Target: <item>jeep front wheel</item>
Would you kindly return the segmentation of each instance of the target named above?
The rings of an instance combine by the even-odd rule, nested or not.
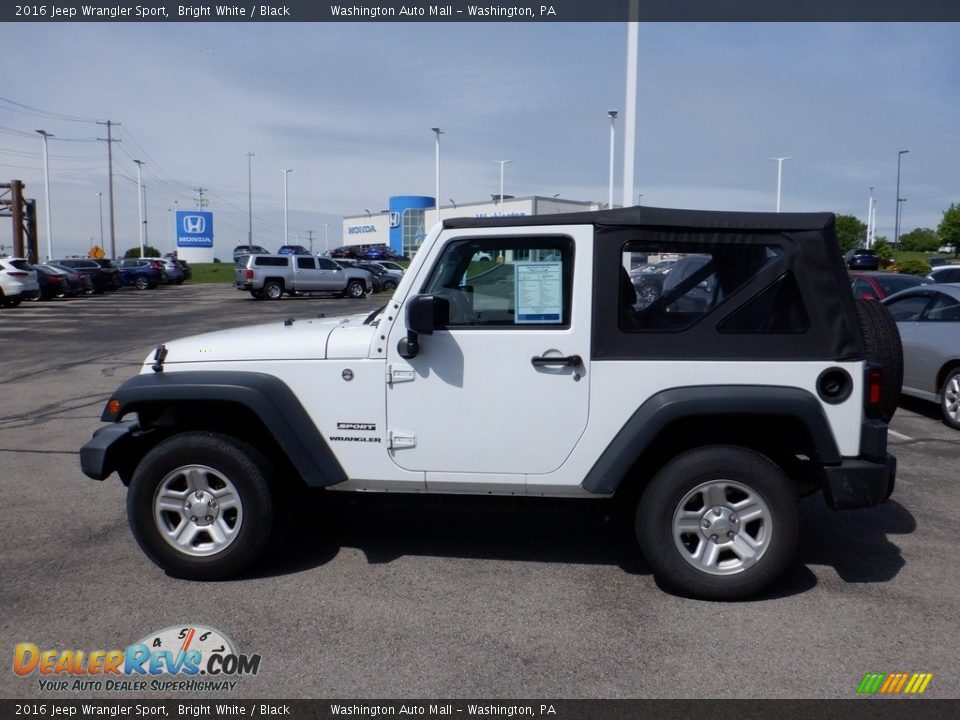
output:
[[[270,465],[266,458],[250,445],[230,436],[203,432],[189,432],[176,435],[160,443],[146,454],[137,467],[130,484],[127,503],[128,517],[134,535],[141,548],[153,562],[174,576],[199,580],[223,579],[234,576],[251,566],[266,549],[272,524],[273,507],[269,484]]]
[[[766,457],[748,449],[735,446],[711,446],[687,451],[666,464],[654,477],[642,495],[636,514],[636,534],[644,555],[659,580],[673,590],[691,597],[714,600],[732,600],[747,597],[761,591],[781,574],[793,556],[799,533],[799,522],[796,496],[782,470]]]

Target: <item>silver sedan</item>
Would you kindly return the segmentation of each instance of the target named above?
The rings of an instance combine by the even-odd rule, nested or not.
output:
[[[939,403],[945,424],[960,430],[960,283],[921,286],[897,293],[884,300],[896,323],[901,336],[904,358],[903,394]]]

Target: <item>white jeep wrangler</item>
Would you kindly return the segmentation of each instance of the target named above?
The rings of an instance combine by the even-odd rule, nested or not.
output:
[[[835,237],[833,214],[764,214],[628,208],[590,213],[517,218],[446,220],[428,235],[390,302],[370,315],[335,319],[301,319],[202,335],[161,345],[107,403],[101,420],[108,421],[80,451],[83,473],[100,481],[115,471],[128,487],[128,514],[135,538],[151,559],[172,574],[203,580],[237,575],[259,559],[271,535],[279,487],[294,484],[344,491],[633,498],[639,546],[660,582],[685,595],[726,600],[757,593],[778,577],[791,560],[799,533],[797,497],[821,489],[831,508],[867,507],[884,501],[893,490],[896,465],[887,451],[887,422],[895,406],[902,369],[898,335],[884,307],[854,301]],[[635,253],[698,257],[684,277],[665,284],[658,298],[639,300],[627,270]]]

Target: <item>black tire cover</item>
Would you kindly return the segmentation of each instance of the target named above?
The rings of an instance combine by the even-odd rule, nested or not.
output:
[[[896,324],[887,308],[880,302],[857,299],[856,303],[867,359],[880,365],[883,370],[880,407],[883,420],[889,422],[896,410],[903,381],[903,354],[900,336]]]

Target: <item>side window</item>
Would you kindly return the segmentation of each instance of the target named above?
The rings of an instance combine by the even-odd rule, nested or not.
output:
[[[317,267],[322,270],[335,270],[339,268],[339,265],[333,261],[325,258],[317,258]]]
[[[300,256],[296,256],[296,262],[298,269],[309,269],[311,270],[316,269],[316,260],[312,257]]]
[[[445,248],[421,292],[448,299],[450,311],[448,327],[569,327],[574,255],[573,240],[568,237],[532,238],[488,238],[452,241]]]
[[[278,257],[266,256],[258,256],[255,257],[255,266],[278,267],[289,267],[289,256]]]
[[[623,250],[619,282],[619,319],[621,329],[630,332],[656,331],[682,331],[692,326],[715,308],[727,297],[745,285],[783,253],[777,245],[731,243],[725,244],[709,244],[636,242],[627,244]],[[804,330],[806,314],[794,279],[790,276],[775,286],[751,313],[742,313],[736,321],[729,322],[722,330],[728,332],[780,332],[759,320],[776,306],[793,315],[792,319],[782,318],[774,324],[778,327],[791,327],[790,333]],[[791,302],[800,304],[799,311],[788,308]]]
[[[935,297],[920,320],[935,322],[952,321],[960,321],[960,302],[951,296],[943,293],[937,293]]]
[[[887,305],[895,321],[915,321],[919,319],[930,300],[929,295],[914,295],[899,299]]]
[[[865,299],[876,300],[878,299],[871,285],[865,280],[858,278],[853,281],[852,288],[853,293],[856,298]]]

